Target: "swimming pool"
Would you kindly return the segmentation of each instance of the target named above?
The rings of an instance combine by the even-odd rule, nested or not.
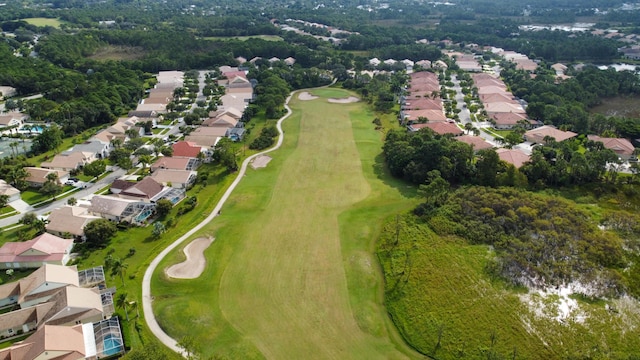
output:
[[[107,356],[113,355],[119,353],[123,351],[123,345],[121,339],[111,334],[107,334],[103,341],[104,347],[103,354]]]
[[[142,212],[137,216],[136,215],[135,221],[140,223],[146,220],[152,213],[152,211],[150,210],[145,210]]]

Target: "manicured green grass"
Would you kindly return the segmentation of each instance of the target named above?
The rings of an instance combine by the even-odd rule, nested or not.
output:
[[[165,219],[158,220],[165,222],[169,219],[173,219],[174,225],[158,238],[151,237],[152,226],[142,227],[136,227],[119,231],[107,248],[93,250],[85,256],[78,259],[77,266],[81,269],[104,265],[104,259],[108,253],[115,258],[123,259],[127,266],[124,286],[119,277],[107,272],[107,284],[118,288],[118,293],[122,292],[127,293],[128,300],[140,303],[141,297],[141,283],[144,272],[153,258],[163,249],[182,234],[192,228],[203,219],[203,214],[208,214],[213,208],[234,177],[218,166],[211,164],[205,164],[198,169],[199,172],[209,172],[208,186],[196,185],[188,192],[188,196],[197,196],[198,204],[195,209],[181,216],[177,216],[177,205]],[[135,311],[129,310],[130,321],[126,322],[123,309],[116,309],[120,317],[127,346],[138,348],[157,341],[144,325],[143,313],[140,305],[140,318],[136,317]],[[179,355],[167,350],[170,359],[182,359]],[[134,255],[129,255],[130,249],[135,249]]]
[[[44,201],[50,198],[50,196],[44,195],[37,191],[37,189],[31,189],[31,188],[21,192],[21,198],[27,203],[31,205]]]
[[[166,278],[162,269],[185,258],[180,249],[162,263],[152,284],[155,312],[162,327],[174,338],[193,337],[205,357],[217,355],[242,359],[267,358],[365,358],[394,359],[417,357],[400,339],[382,306],[382,278],[372,251],[383,219],[396,212],[415,206],[415,189],[390,178],[384,168],[380,154],[381,133],[374,130],[372,113],[365,111],[365,104],[331,104],[325,101],[298,101],[295,96],[290,104],[295,113],[284,122],[285,139],[283,147],[270,155],[274,158],[266,168],[248,172],[217,218],[211,224],[194,236],[212,236],[217,239],[205,252],[208,261],[205,271],[197,280],[179,280]],[[330,96],[347,97],[349,93],[332,89]]]
[[[319,89],[315,89],[309,92],[313,95],[318,96],[324,98],[346,98],[350,96],[354,96],[354,94],[348,93],[341,89],[337,88],[323,88]],[[323,100],[324,103],[327,100]]]
[[[505,137],[511,133],[513,131],[509,130],[499,130],[491,128],[492,129],[489,129],[491,132],[499,135],[503,137]]]
[[[55,28],[60,28],[60,26],[63,22],[57,18],[27,18],[23,19],[20,19],[28,23],[33,25],[42,27],[45,26],[51,26]]]
[[[5,207],[0,208],[0,216],[11,213],[15,212],[16,210],[12,207],[8,205],[4,206]]]

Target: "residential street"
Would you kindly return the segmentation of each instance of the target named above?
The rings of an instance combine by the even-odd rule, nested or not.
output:
[[[113,180],[117,179],[125,175],[126,171],[122,169],[118,168],[102,179],[88,187],[75,192],[71,195],[52,202],[47,205],[35,209],[31,207],[27,212],[33,212],[37,215],[43,215],[57,208],[64,206],[69,198],[73,197],[77,199],[81,199],[90,195],[102,188],[113,182]],[[23,213],[6,218],[0,219],[0,227],[5,227],[10,225],[17,224],[24,215]]]
[[[488,122],[472,122],[470,116],[470,112],[466,106],[462,106],[465,104],[464,99],[464,95],[461,88],[460,83],[455,74],[451,74],[451,80],[455,85],[451,88],[456,91],[455,99],[457,102],[457,108],[461,110],[459,114],[460,122],[461,124],[472,123],[476,127],[481,129],[484,128],[490,128],[491,124]],[[495,141],[495,137],[483,131],[480,131],[480,136],[486,141],[490,143],[495,146],[499,146]]]

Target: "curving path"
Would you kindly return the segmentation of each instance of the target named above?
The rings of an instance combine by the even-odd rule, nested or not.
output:
[[[153,313],[152,307],[151,280],[153,274],[159,264],[164,258],[168,254],[179,245],[214,219],[222,207],[243,177],[250,162],[258,156],[277,150],[282,144],[284,139],[281,123],[290,116],[292,112],[288,105],[291,98],[295,92],[292,92],[286,100],[284,106],[287,111],[285,115],[278,120],[277,127],[279,134],[278,140],[275,146],[267,150],[250,156],[243,162],[236,178],[224,194],[211,213],[200,223],[175,241],[154,258],[145,272],[142,283],[142,300],[144,317],[148,327],[151,331],[161,342],[174,351],[185,357],[188,355],[177,345],[177,341],[164,332],[159,325]]]

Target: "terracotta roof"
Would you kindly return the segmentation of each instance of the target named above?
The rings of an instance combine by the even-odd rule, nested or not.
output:
[[[509,102],[493,102],[491,103],[487,103],[484,105],[485,109],[488,113],[507,113],[511,112],[518,113],[525,113],[525,111],[521,105],[516,103],[516,104]]]
[[[482,138],[478,136],[467,135],[463,135],[455,138],[457,140],[468,144],[472,146],[474,151],[477,151],[485,149],[491,148],[494,146],[493,145],[489,143]]]
[[[453,134],[454,136],[463,134],[463,130],[460,129],[457,125],[447,122],[438,122],[434,123],[416,124],[408,126],[414,131],[424,128],[429,128],[437,134],[442,135],[449,134]]]
[[[0,262],[6,263],[13,262],[19,263],[34,262],[60,262],[68,255],[67,250],[73,243],[73,239],[63,239],[49,233],[45,233],[33,239],[23,242],[8,242],[0,247]]]
[[[172,145],[173,151],[173,157],[185,157],[196,158],[203,148],[192,142],[184,141],[180,141]]]
[[[161,157],[155,162],[151,166],[151,170],[154,171],[157,169],[165,169],[182,170],[186,170],[190,160],[190,158],[166,157]]]
[[[405,120],[413,121],[417,121],[421,118],[425,118],[432,122],[443,122],[448,120],[442,110],[407,110],[403,112]]]
[[[222,75],[226,77],[230,80],[236,77],[241,77],[245,79],[247,78],[246,75],[247,74],[243,71],[235,70],[236,71],[231,71],[223,72]]]
[[[624,155],[629,156],[633,154],[635,148],[628,139],[620,138],[607,138],[601,137],[594,135],[589,135],[586,137],[590,140],[598,142],[602,142],[605,148],[612,150],[619,155]]]
[[[569,131],[562,131],[552,126],[543,126],[538,128],[527,131],[524,135],[526,140],[536,143],[542,143],[547,135],[553,138],[558,142],[560,142],[573,137],[577,136],[577,134],[573,132]]]
[[[478,86],[478,93],[479,95],[488,94],[505,94],[507,97],[510,94],[506,91],[506,87],[504,87],[493,85],[489,85],[491,86]]]
[[[501,160],[513,164],[516,168],[520,168],[525,162],[529,161],[530,156],[526,154],[519,150],[502,148],[496,150],[497,153]]]
[[[485,104],[490,103],[500,102],[507,103],[513,103],[517,104],[519,103],[515,100],[514,100],[512,96],[510,96],[511,94],[504,92],[506,93],[495,93],[483,94],[479,95],[480,100]]]
[[[420,99],[412,100],[405,101],[402,107],[407,110],[442,110],[443,106],[440,98],[435,99],[421,98]]]

